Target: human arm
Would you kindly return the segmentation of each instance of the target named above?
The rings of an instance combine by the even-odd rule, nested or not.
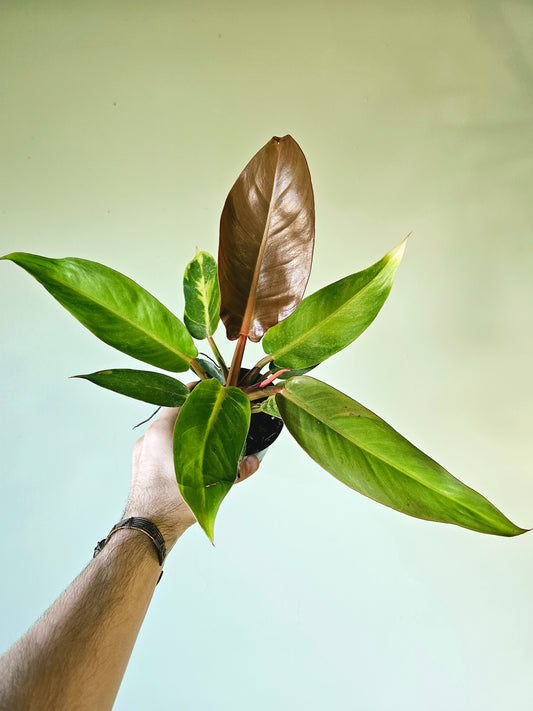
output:
[[[0,708],[12,711],[41,711],[44,707],[60,711],[91,711],[111,709],[161,571],[155,549],[149,538],[140,531],[124,528],[113,534],[103,549],[53,605],[13,647],[0,658]],[[181,497],[174,473],[172,446],[172,434],[178,410],[168,407],[134,446],[131,485],[125,517],[137,516],[145,518],[156,524],[165,539],[168,553],[187,528],[195,522],[194,516]],[[257,457],[248,457],[241,465],[241,479],[245,478],[258,468]]]

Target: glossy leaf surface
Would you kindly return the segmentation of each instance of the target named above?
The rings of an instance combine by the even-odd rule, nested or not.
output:
[[[259,411],[263,412],[272,416],[280,418],[281,416],[279,412],[278,405],[277,407],[275,396],[271,396],[259,403]]]
[[[250,422],[250,402],[242,391],[234,387],[225,388],[214,378],[200,383],[194,388],[180,411],[174,431],[174,461],[177,480],[181,493],[209,538],[213,541],[215,516],[222,501],[234,483],[237,476],[240,456],[243,449]]]
[[[197,339],[204,339],[214,334],[219,321],[220,299],[216,261],[208,252],[199,251],[187,266],[184,275],[183,284],[185,300],[184,322],[192,336]]]
[[[325,287],[305,298],[295,312],[288,318],[269,330],[263,340],[263,347],[266,353],[274,356],[276,366],[298,369],[307,368],[318,364],[354,341],[374,320],[384,303],[391,289],[395,273],[404,253],[406,240],[394,248],[377,263],[365,270],[346,277]]]
[[[228,338],[233,341],[243,333],[256,343],[269,328],[291,314],[301,301],[310,273],[314,243],[314,199],[308,166],[301,149],[291,136],[271,139],[252,159],[244,169],[229,193],[221,216],[218,264],[221,295],[221,317],[225,324]]]
[[[215,378],[222,384],[224,385],[225,383],[224,377],[222,372],[218,365],[209,360],[210,359],[199,356],[194,359],[204,370],[210,377]],[[193,368],[191,368],[191,371],[196,374]]]
[[[313,459],[342,482],[366,496],[399,511],[418,518],[450,523],[484,533],[506,536],[513,536],[526,532],[510,521],[484,497],[455,478],[433,460],[418,449],[377,416],[352,399],[331,387],[308,376],[301,376],[287,381],[284,391],[276,397],[280,413],[288,429],[297,441]]]
[[[171,371],[184,371],[188,369],[191,358],[197,354],[196,347],[184,325],[158,300],[135,282],[122,274],[99,263],[76,258],[53,259],[26,253],[14,253],[1,258],[11,260],[23,268],[45,287],[50,294],[96,336],[106,343],[127,354],[152,365]]]
[[[187,386],[172,377],[160,373],[130,369],[113,369],[100,371],[90,374],[77,375],[73,377],[87,380],[104,388],[138,400],[157,405],[171,407],[179,407],[184,403],[189,394]]]

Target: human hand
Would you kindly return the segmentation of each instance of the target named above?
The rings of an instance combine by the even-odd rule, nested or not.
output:
[[[168,552],[184,531],[197,520],[181,495],[175,476],[173,453],[173,430],[180,408],[163,408],[160,415],[133,447],[132,476],[130,491],[125,517],[138,516],[148,519],[157,525],[165,539]],[[242,481],[252,475],[259,468],[259,461],[255,454],[242,459],[238,481]]]

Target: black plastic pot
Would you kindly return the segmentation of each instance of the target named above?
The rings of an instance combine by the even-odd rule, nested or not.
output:
[[[269,446],[277,439],[283,428],[283,424],[282,420],[269,414],[260,412],[260,413],[252,413],[250,426],[246,441],[245,456],[255,454],[261,461]]]
[[[250,425],[245,445],[245,456],[255,454],[261,462],[270,445],[277,439],[283,428],[283,422],[280,418],[264,413],[252,413]],[[249,370],[245,368],[241,368],[240,375],[241,379]]]

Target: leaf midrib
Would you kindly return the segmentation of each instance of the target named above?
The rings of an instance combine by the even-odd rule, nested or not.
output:
[[[203,256],[199,262],[201,271],[198,290],[200,295],[200,300],[203,307],[204,313],[205,325],[193,319],[190,319],[194,322],[205,327],[205,331],[210,335],[211,328],[210,327],[210,320],[207,289],[207,284],[203,267]]]
[[[257,289],[263,261],[264,254],[270,227],[274,198],[276,192],[281,154],[281,144],[278,143],[279,148],[277,154],[274,176],[267,214],[264,228],[251,282],[250,289],[241,325],[240,333],[248,336],[250,330],[252,318],[255,309]]]
[[[225,399],[228,394],[225,388],[221,387],[216,396],[216,400],[207,421],[205,429],[205,435],[203,439],[203,444],[199,463],[201,468],[203,485],[199,487],[203,493],[204,512],[206,509],[206,486],[204,476],[204,463],[207,441]],[[215,483],[222,483],[220,482],[212,482]]]

